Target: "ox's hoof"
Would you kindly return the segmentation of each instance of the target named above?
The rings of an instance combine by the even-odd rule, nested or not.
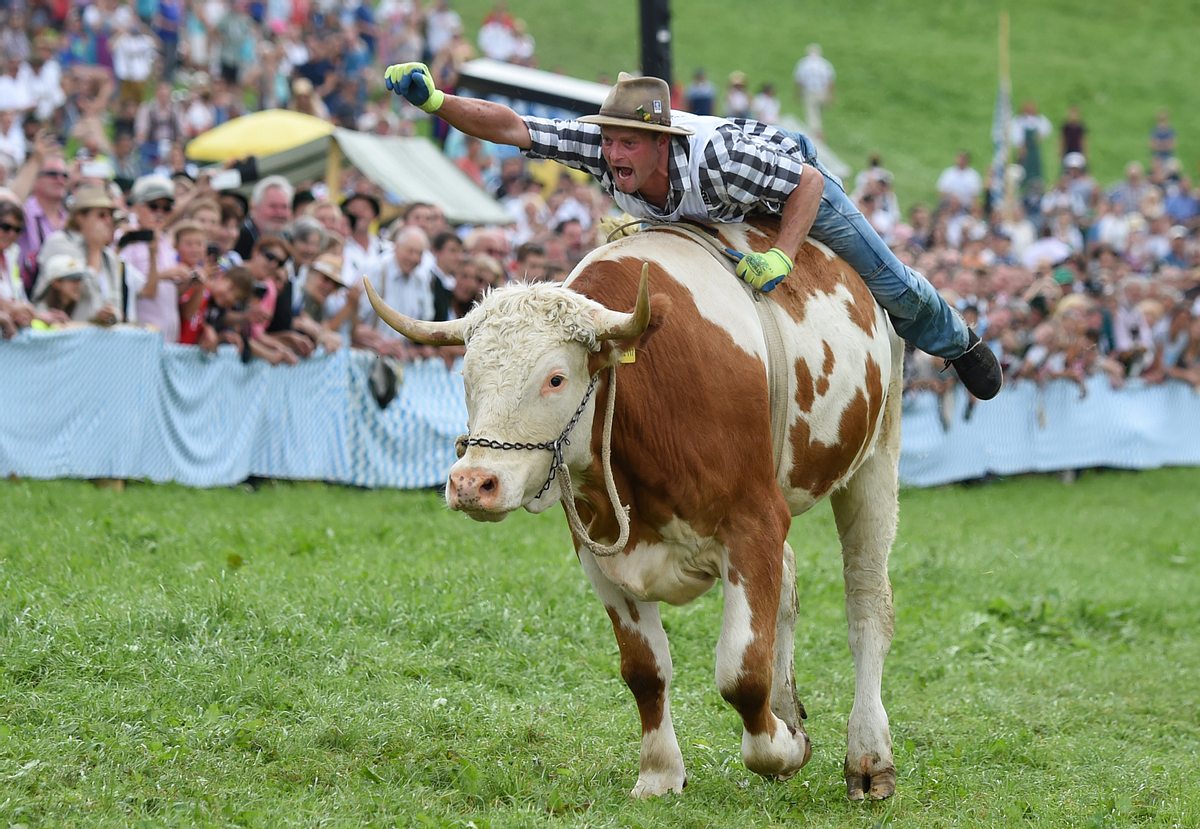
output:
[[[811,758],[812,744],[803,728],[795,728],[778,720],[775,736],[771,737],[743,732],[742,751],[745,764],[749,770],[763,776],[783,781],[795,775]]]
[[[848,757],[844,769],[848,799],[852,801],[861,801],[865,799],[880,800],[888,798],[895,792],[896,782],[896,774],[895,767],[891,765],[871,771],[871,758],[863,757],[857,767],[852,767]]]
[[[669,794],[680,794],[687,785],[686,775],[662,774],[644,774],[639,776],[638,781],[630,793],[631,797],[643,799]]]

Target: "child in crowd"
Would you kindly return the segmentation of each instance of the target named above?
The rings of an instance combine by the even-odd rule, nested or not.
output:
[[[49,257],[45,264],[42,277],[48,284],[35,306],[38,312],[59,312],[68,319],[83,293],[83,280],[87,274],[87,267],[85,263],[68,255],[63,254]]]
[[[249,270],[239,265],[226,270],[219,270],[206,282],[198,278],[193,279],[184,290],[180,299],[181,330],[179,343],[197,345],[209,352],[215,352],[218,344],[224,342],[232,344],[240,350],[244,347],[244,340],[240,332],[245,316],[237,311],[251,298],[253,278]]]
[[[176,224],[172,229],[173,244],[176,252],[178,265],[188,271],[194,277],[204,269],[205,263],[204,259],[205,255],[206,236],[205,231],[197,222],[185,220]]]

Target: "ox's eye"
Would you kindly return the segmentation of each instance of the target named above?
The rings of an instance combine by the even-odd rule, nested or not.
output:
[[[544,397],[551,395],[555,395],[565,389],[568,384],[568,379],[567,375],[557,370],[547,374],[544,379],[541,387],[540,394]]]

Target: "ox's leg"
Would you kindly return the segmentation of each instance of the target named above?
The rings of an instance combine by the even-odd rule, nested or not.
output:
[[[775,715],[797,731],[804,731],[803,721],[807,716],[796,690],[794,664],[794,643],[798,606],[794,553],[789,544],[785,543],[783,549],[783,570],[780,601],[777,613],[774,672],[771,697],[771,709]]]
[[[622,676],[635,698],[640,715],[642,732],[639,775],[630,795],[644,798],[682,790],[686,784],[686,775],[670,712],[669,689],[673,670],[666,634],[661,622],[657,603],[634,601],[621,591],[600,571],[591,552],[580,550],[579,557],[586,574],[610,617],[620,651]]]
[[[888,559],[897,524],[900,400],[897,370],[885,409],[883,431],[873,455],[863,464],[843,490],[832,495],[832,505],[843,549],[843,568],[849,644],[854,661],[856,681],[854,702],[848,725],[848,751],[844,771],[850,800],[886,798],[895,792],[896,777],[888,719],[881,697],[882,671],[893,633],[894,618],[891,587],[887,571]]]
[[[716,676],[718,688],[724,698],[738,711],[743,721],[742,754],[747,768],[761,775],[785,779],[791,777],[811,757],[811,747],[806,733],[771,710],[777,696],[775,670],[780,658],[777,651],[777,629],[784,572],[784,557],[780,555],[787,529],[786,507],[783,514],[778,533],[772,533],[762,526],[751,528],[731,545],[723,567],[724,613],[722,631],[717,645]],[[778,677],[781,686],[787,686],[789,677]],[[789,619],[794,620],[794,597],[789,594],[793,609]],[[788,658],[785,670],[790,674],[791,662]],[[792,636],[786,636],[789,652]]]

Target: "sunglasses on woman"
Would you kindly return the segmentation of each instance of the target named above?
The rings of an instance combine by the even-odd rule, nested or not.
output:
[[[23,225],[16,225],[5,222],[0,222],[0,232],[15,233],[21,233],[25,230]]]

